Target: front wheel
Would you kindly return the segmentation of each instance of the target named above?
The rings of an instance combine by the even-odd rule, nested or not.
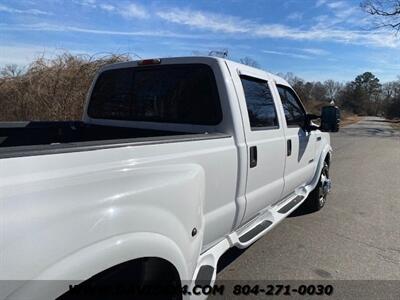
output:
[[[320,176],[319,181],[317,185],[313,191],[311,192],[306,200],[306,205],[313,211],[318,211],[322,209],[326,202],[327,195],[329,192],[331,188],[331,181],[329,177],[329,166],[327,162],[325,160]]]

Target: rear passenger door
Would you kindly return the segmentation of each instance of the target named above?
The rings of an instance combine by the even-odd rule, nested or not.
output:
[[[240,102],[248,152],[246,196],[247,203],[243,222],[248,221],[263,209],[271,205],[280,199],[284,183],[283,179],[285,160],[285,140],[282,126],[280,124],[280,116],[277,112],[277,107],[271,92],[271,81],[263,75],[259,77],[244,75],[240,75],[238,85],[238,97],[245,100]]]
[[[315,163],[314,159],[315,153],[315,133],[304,130],[306,119],[306,112],[300,100],[294,91],[290,87],[283,85],[277,85],[284,112],[286,124],[285,130],[286,140],[286,155],[285,178],[285,185],[283,193],[284,197],[294,192],[296,188],[304,186],[308,184],[313,176]]]

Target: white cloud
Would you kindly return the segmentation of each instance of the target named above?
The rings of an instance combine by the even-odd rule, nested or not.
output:
[[[100,4],[99,7],[103,10],[108,11],[110,12],[115,10],[116,9],[115,6],[114,6],[110,4]]]
[[[327,3],[327,6],[330,8],[334,9],[347,7],[347,4],[345,2],[341,1],[336,1],[338,2],[333,2]]]
[[[319,7],[323,5],[328,1],[326,0],[317,0],[316,3],[316,7]]]
[[[56,25],[45,23],[37,23],[35,24],[23,24],[15,25],[12,27],[6,25],[8,24],[0,24],[0,31],[36,31],[59,32],[73,32],[93,34],[103,35],[126,36],[132,36],[155,37],[164,37],[183,38],[187,39],[210,38],[206,35],[180,34],[169,31],[159,30],[130,31],[121,31],[107,30],[86,28],[82,27],[68,26],[64,26]]]
[[[37,45],[21,44],[14,45],[9,45],[5,46],[0,44],[0,53],[3,55],[0,55],[0,66],[15,64],[21,66],[25,66],[29,64],[36,58],[43,56],[49,58],[53,57],[58,54],[65,52],[65,49],[59,49],[52,47],[42,47]],[[85,53],[81,51],[68,51],[74,54]]]
[[[315,48],[299,48],[300,52],[301,51],[309,54],[322,56],[330,54],[329,53],[329,52],[323,49]]]
[[[97,8],[96,1],[97,0],[73,0],[73,2],[79,5],[92,8]]]
[[[0,12],[2,12],[14,14],[21,14],[40,15],[51,15],[52,13],[36,9],[18,9],[6,6],[2,4],[0,4]]]
[[[312,56],[326,56],[330,54],[330,52],[326,50],[318,48],[308,48],[290,47],[282,47],[279,49],[286,50],[292,50],[298,51],[301,53]]]
[[[0,46],[0,65],[12,64],[21,65],[27,64],[32,61],[38,50],[36,46],[34,50],[32,47],[20,47],[4,46]],[[43,51],[43,49],[40,50]]]
[[[189,27],[204,29],[218,32],[233,33],[247,33],[252,25],[250,22],[234,17],[225,15],[221,15],[209,13],[204,13],[200,11],[185,10],[179,9],[172,9],[165,11],[160,11],[156,14],[161,18],[169,22],[191,26]]]
[[[96,0],[74,0],[75,3],[82,6],[89,7],[93,9],[100,9],[104,11],[116,13],[124,17],[129,19],[134,18],[141,19],[145,19],[149,17],[149,14],[145,8],[141,5],[130,2],[119,4],[112,4],[104,2],[100,3]]]
[[[294,53],[286,52],[277,51],[269,50],[262,50],[263,53],[276,55],[285,56],[296,58],[305,59],[311,59],[312,57],[306,55]]]
[[[92,9],[93,8],[98,8],[104,11],[115,13],[129,19],[133,18],[140,19],[145,19],[149,17],[150,16],[146,9],[142,6],[134,3],[129,3],[117,5],[106,3],[102,3],[97,5],[93,3]]]
[[[133,3],[131,3],[125,6],[121,6],[118,11],[122,16],[129,18],[137,18],[142,19],[147,18],[150,16],[149,15],[144,7],[141,6]]]
[[[290,14],[285,18],[288,20],[294,20],[292,21],[302,20],[303,16],[303,14],[299,12],[294,12]]]
[[[377,31],[373,32],[364,30],[356,30],[318,26],[312,27],[308,29],[301,29],[279,24],[260,24],[249,20],[227,15],[221,15],[199,11],[176,9],[172,9],[168,11],[157,12],[157,16],[169,22],[188,26],[195,29],[209,30],[215,32],[220,32],[230,34],[237,34],[233,37],[277,38],[295,40],[320,41],[328,41],[353,44],[370,45],[382,47],[400,47],[400,41],[395,36],[383,31]]]
[[[173,8],[173,9],[159,11],[154,13],[159,17],[165,21],[204,31],[205,33],[192,32],[188,34],[180,34],[167,31],[161,29],[157,30],[131,31],[117,31],[76,27],[70,26],[56,26],[44,23],[38,24],[21,25],[19,29],[17,25],[12,27],[8,26],[0,27],[0,30],[35,30],[78,32],[92,34],[136,36],[157,36],[183,38],[210,38],[210,32],[218,34],[226,34],[235,39],[248,38],[267,38],[282,39],[302,41],[324,41],[363,45],[367,45],[390,48],[400,48],[400,41],[396,36],[384,31],[377,31],[373,32],[364,30],[353,30],[340,27],[336,25],[326,26],[318,25],[325,20],[329,20],[329,16],[320,16],[315,22],[318,24],[309,28],[298,28],[280,24],[276,24],[258,23],[254,21],[233,16],[217,14],[194,10]],[[130,3],[124,8],[117,5],[104,3],[98,4],[92,0],[90,3],[96,5],[101,9],[111,13],[122,14],[123,11],[125,16],[131,18],[149,18],[149,14],[143,7]],[[321,55],[314,50],[304,51],[304,54]],[[5,7],[0,5],[0,9]]]
[[[368,25],[369,19],[362,11],[359,6],[343,1],[337,1],[333,2],[325,2],[326,5],[329,10],[328,14],[321,15],[314,18],[317,22],[313,27],[325,28],[332,27],[345,24],[354,27],[362,28],[362,26]]]

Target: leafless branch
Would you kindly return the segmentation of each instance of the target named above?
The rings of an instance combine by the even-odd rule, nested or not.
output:
[[[378,28],[388,27],[394,30],[398,33],[400,30],[400,0],[364,0],[361,4],[362,9],[367,13],[371,15],[376,17],[378,22],[377,27]]]

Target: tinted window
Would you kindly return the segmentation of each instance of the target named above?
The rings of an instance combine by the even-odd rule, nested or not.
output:
[[[252,128],[261,127],[274,127],[278,126],[278,120],[273,98],[267,83],[268,82],[245,76],[241,76],[242,85],[243,85],[250,123]]]
[[[303,123],[305,118],[305,114],[304,110],[301,105],[298,98],[292,90],[284,86],[278,86],[278,89],[283,106],[286,120],[288,126],[298,126]]]
[[[209,66],[198,64],[190,65],[150,66],[149,67],[117,69],[103,72],[99,77],[92,93],[88,111],[89,116],[93,118],[161,122],[213,125],[218,124],[222,119],[222,115],[218,93],[213,72]]]

